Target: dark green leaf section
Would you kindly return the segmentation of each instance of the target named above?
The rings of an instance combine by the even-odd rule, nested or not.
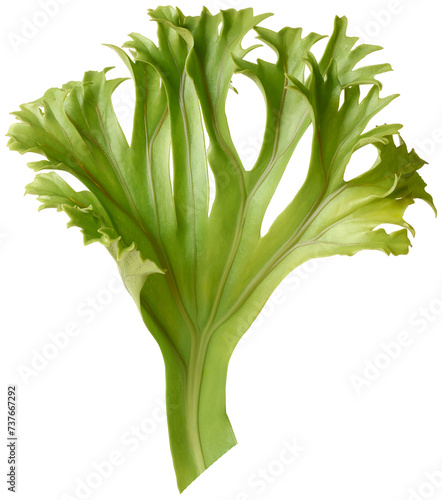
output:
[[[122,48],[109,45],[126,64],[135,92],[132,138],[125,137],[112,106],[112,94],[125,78],[108,79],[109,69],[85,72],[83,80],[48,90],[41,99],[22,105],[8,134],[10,150],[42,154],[44,160],[28,163],[38,174],[26,191],[38,197],[42,207],[67,212],[70,226],[78,226],[83,231],[85,243],[101,242],[116,261],[125,284],[141,312],[144,322],[160,346],[165,361],[167,410],[171,449],[180,492],[237,442],[226,413],[225,393],[228,363],[235,346],[284,276],[310,258],[353,254],[366,248],[396,255],[407,254],[414,229],[404,220],[406,209],[418,198],[435,208],[419,171],[425,162],[407,148],[399,134],[400,124],[385,124],[372,128],[370,123],[396,96],[382,96],[378,75],[391,70],[390,64],[362,65],[365,57],[381,49],[375,45],[356,45],[357,38],[347,36],[347,18],[336,18],[333,32],[319,60],[313,54],[322,36],[314,33],[303,36],[301,29],[285,28],[277,32],[258,26],[268,15],[255,16],[251,8],[238,11],[231,9],[213,15],[205,8],[200,16],[190,17],[171,7],[160,7],[148,13],[158,26],[158,44],[134,32]],[[266,128],[260,153],[252,170],[246,171],[231,137],[225,108],[234,73],[249,77],[261,89],[266,109]],[[262,236],[263,218],[299,141],[310,127],[312,134],[311,157],[305,182],[267,232]],[[345,175],[351,156],[361,148],[376,148],[378,158],[371,169],[348,181]],[[277,62],[253,61],[247,56],[254,47],[243,47],[245,35],[254,29],[260,41],[275,50]],[[76,192],[54,170],[68,172],[81,181],[87,190]],[[209,215],[209,168],[216,179],[216,197]],[[383,224],[395,225],[397,229],[387,233]],[[369,86],[362,99],[361,85]]]

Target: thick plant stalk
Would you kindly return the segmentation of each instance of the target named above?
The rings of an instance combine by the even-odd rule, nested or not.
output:
[[[189,368],[185,372],[181,366],[178,370],[168,362],[166,366],[166,400],[171,450],[178,481],[178,486],[181,492],[199,475],[236,444],[236,439],[226,412],[226,385],[227,365],[220,354],[213,351],[206,355],[196,352],[197,359],[189,358]]]
[[[226,411],[226,386],[228,365],[234,346],[231,339],[221,336],[214,332],[209,336],[199,336],[191,345],[188,359],[184,360],[169,342],[165,341],[165,332],[152,322],[152,312],[142,306],[141,311],[146,324],[159,343],[165,361],[166,377],[166,406],[172,457],[177,476],[178,487],[181,492],[196,478],[237,443],[233,430]]]
[[[123,48],[110,46],[126,64],[136,95],[131,141],[124,135],[112,106],[112,94],[125,78],[108,79],[109,69],[86,72],[82,81],[72,81],[59,88],[49,89],[41,99],[22,105],[8,134],[11,151],[40,153],[45,159],[27,164],[36,171],[51,170],[37,175],[26,191],[37,196],[42,208],[55,208],[69,215],[69,226],[81,227],[85,243],[102,242],[116,262],[124,282],[163,355],[166,375],[166,399],[170,444],[179,490],[183,491],[194,479],[237,443],[226,412],[226,383],[228,366],[233,350],[282,279],[308,259],[353,254],[366,248],[396,255],[408,253],[413,229],[404,219],[405,210],[418,198],[435,207],[418,172],[425,162],[399,138],[400,124],[387,124],[366,130],[371,120],[397,96],[381,97],[378,75],[392,69],[388,64],[361,66],[357,63],[381,47],[355,44],[358,39],[346,36],[347,19],[336,17],[334,30],[319,61],[310,51],[322,37],[314,32],[303,37],[301,29],[285,28],[278,32],[256,26],[269,15],[254,16],[252,9],[228,10],[212,15],[205,8],[199,17],[187,17],[178,9],[162,7],[148,13],[158,23],[158,45],[134,32]],[[249,77],[262,91],[266,108],[266,127],[260,155],[252,169],[247,172],[231,138],[226,112],[226,103],[234,73]],[[297,144],[310,126],[312,130],[311,158],[305,182],[265,235],[261,234],[264,217]],[[363,147],[375,147],[379,157],[371,168],[352,180],[343,180],[352,153]],[[242,48],[242,39],[251,30],[277,54],[277,62],[251,61],[246,56],[255,47]],[[76,192],[54,170],[68,172],[84,184],[86,191]],[[216,196],[209,214],[209,167],[216,180]],[[388,233],[380,225],[398,225],[398,230]],[[367,95],[362,100],[360,86],[370,86]]]

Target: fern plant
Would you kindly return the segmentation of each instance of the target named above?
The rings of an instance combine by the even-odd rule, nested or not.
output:
[[[401,141],[397,146],[392,138],[399,135],[400,124],[383,125],[367,130],[368,122],[397,96],[381,97],[378,75],[391,69],[388,64],[354,67],[380,46],[356,45],[357,39],[346,35],[347,19],[338,17],[322,57],[318,61],[310,50],[322,37],[314,33],[302,37],[301,29],[285,28],[278,32],[256,26],[269,15],[254,16],[252,9],[222,11],[214,16],[205,8],[199,17],[186,17],[179,9],[160,7],[148,13],[158,24],[158,45],[135,33],[123,47],[110,46],[126,64],[136,91],[132,138],[126,139],[112,107],[111,94],[126,78],[108,79],[109,69],[86,72],[84,78],[47,91],[41,99],[22,105],[9,132],[11,151],[40,153],[45,159],[28,165],[38,173],[26,192],[37,196],[42,208],[54,208],[69,215],[69,226],[81,227],[85,243],[100,242],[111,253],[148,329],[160,347],[165,362],[167,414],[171,449],[180,492],[237,442],[226,412],[226,381],[228,364],[234,348],[285,275],[309,259],[337,255],[352,255],[366,248],[396,255],[408,253],[412,229],[402,216],[417,197],[434,206],[418,171],[425,163]],[[232,140],[226,115],[226,101],[234,72],[250,77],[262,92],[266,106],[266,128],[261,152],[252,170],[246,170]],[[261,236],[263,218],[297,144],[310,126],[313,130],[310,166],[304,183],[265,235]],[[370,170],[346,182],[343,176],[353,152],[365,147],[375,147],[379,156]],[[240,42],[251,29],[277,54],[277,62],[250,62],[245,56],[255,47],[243,48]],[[84,183],[85,191],[75,192],[55,170],[68,172]],[[208,168],[216,180],[216,196],[209,214]],[[400,227],[390,234],[379,226],[386,223]],[[362,100],[360,86],[369,85],[369,92]],[[210,141],[206,145],[204,129]]]

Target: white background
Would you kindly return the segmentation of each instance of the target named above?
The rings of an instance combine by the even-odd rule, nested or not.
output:
[[[407,218],[418,231],[410,255],[395,258],[376,252],[364,252],[352,258],[337,257],[305,265],[284,282],[232,357],[228,381],[228,410],[239,444],[202,475],[180,497],[198,500],[300,499],[383,500],[442,498],[442,268],[441,264],[442,222],[420,201],[408,210]],[[0,426],[1,498],[44,500],[81,499],[178,499],[163,410],[164,376],[160,351],[145,328],[129,295],[120,289],[113,261],[99,244],[84,248],[78,230],[65,228],[67,216],[48,210],[39,214],[34,197],[23,197],[24,187],[34,177],[25,162],[33,160],[8,151],[3,140],[0,150],[0,308],[1,349]],[[367,42],[385,46],[385,50],[370,57],[373,62],[391,62],[395,72],[381,76],[385,94],[401,93],[375,122],[404,123],[403,136],[431,164],[421,170],[438,207],[442,208],[442,184],[441,9],[438,0],[354,1],[267,2],[253,1],[256,13],[271,11],[276,15],[263,24],[276,30],[288,25],[330,35],[335,14],[349,16],[350,32]],[[82,78],[83,71],[117,65],[111,76],[128,76],[116,55],[100,43],[122,44],[132,30],[155,38],[155,25],[147,21],[146,10],[158,4],[135,0],[115,1],[53,0],[51,16],[45,15],[42,2],[25,0],[0,4],[2,60],[0,128],[5,134],[20,103],[39,98],[47,88]],[[239,94],[229,97],[229,117],[236,144],[247,162],[253,161],[262,131],[264,105],[258,91],[243,77],[234,77]],[[6,485],[6,391],[9,383],[18,385],[18,493],[8,493]],[[294,193],[305,171],[305,145],[278,192],[279,204],[272,205],[273,218]],[[125,128],[130,129],[131,83],[125,83],[115,96],[115,106]],[[69,328],[76,333],[59,353],[50,352],[51,337]],[[409,340],[396,359],[386,358],[382,344],[395,343],[399,335]],[[368,363],[390,365],[374,372],[360,392],[355,389],[354,376],[363,377]],[[252,2],[237,0],[208,1],[209,9],[252,6]],[[95,466],[119,455],[120,461],[106,477],[96,475]],[[202,2],[184,0],[178,5],[187,14],[198,15]],[[290,464],[280,462],[294,442],[299,454]],[[23,373],[47,353],[53,356],[27,377]],[[83,482],[95,485],[81,496],[77,486]],[[369,155],[353,168],[368,167]],[[140,438],[128,437],[141,424]]]

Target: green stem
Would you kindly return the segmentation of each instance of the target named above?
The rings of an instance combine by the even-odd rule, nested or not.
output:
[[[203,472],[237,443],[229,420],[226,413],[226,384],[228,356],[224,356],[212,348],[211,342],[205,342],[200,338],[198,342],[192,345],[187,369],[183,370],[181,365],[172,358],[165,359],[166,367],[166,403],[171,451],[177,478],[178,486],[180,493]]]
[[[229,420],[226,413],[226,391],[227,369],[233,347],[224,340],[216,331],[209,335],[194,335],[183,331],[189,341],[186,347],[178,348],[166,325],[141,296],[141,311],[145,324],[159,345],[165,362],[166,380],[166,403],[170,445],[179,490],[181,492],[211,465],[237,443]]]

